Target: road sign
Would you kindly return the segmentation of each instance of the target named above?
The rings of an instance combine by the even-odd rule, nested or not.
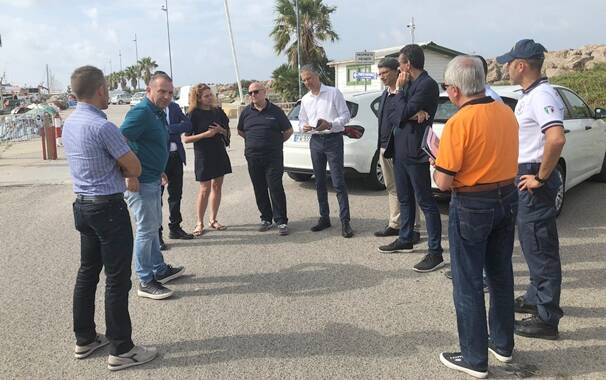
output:
[[[375,60],[375,54],[376,53],[372,52],[362,51],[364,52],[356,52],[355,55],[355,62],[361,64],[374,64]]]
[[[377,79],[378,76],[377,73],[369,72],[353,72],[352,77],[353,75],[354,80],[372,80]]]

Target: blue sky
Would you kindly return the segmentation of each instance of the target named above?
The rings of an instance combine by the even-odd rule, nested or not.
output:
[[[580,47],[585,44],[606,44],[606,33],[603,28],[606,5],[605,0],[578,0],[573,3],[562,0],[478,0],[456,1],[426,0],[422,1],[394,0],[325,0],[325,4],[338,6],[332,18],[334,28],[340,36],[339,42],[325,44],[330,59],[343,59],[351,57],[355,51],[402,45],[410,42],[410,35],[405,26],[413,15],[417,25],[415,41],[431,41],[462,52],[474,52],[490,58],[507,50],[520,38],[533,38],[552,50]],[[135,62],[134,36],[137,32],[139,57],[150,56],[157,61],[161,69],[168,71],[168,58],[165,13],[160,10],[163,0],[106,0],[102,1],[26,0],[0,0],[0,29],[3,45],[0,49],[0,75],[5,71],[7,80],[15,84],[35,85],[45,80],[45,64],[48,64],[58,83],[68,85],[70,72],[82,64],[93,64],[107,71],[111,68],[115,71],[120,68],[118,51],[122,51],[122,67]],[[174,75],[176,84],[182,85],[200,82],[234,82],[235,78],[222,0],[169,0]],[[273,70],[285,61],[285,56],[275,56],[270,35],[274,17],[274,0],[229,0],[233,28],[242,79],[269,79]]]

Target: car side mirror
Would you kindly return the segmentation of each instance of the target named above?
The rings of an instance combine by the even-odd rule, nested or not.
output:
[[[595,118],[597,119],[601,119],[606,118],[606,109],[602,108],[596,108],[595,111]]]

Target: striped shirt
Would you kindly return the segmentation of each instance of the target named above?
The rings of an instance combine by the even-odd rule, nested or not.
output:
[[[73,190],[76,194],[89,195],[106,195],[125,192],[125,182],[116,160],[131,151],[119,129],[112,123],[108,121],[106,115],[95,106],[82,102],[78,102],[76,109],[67,119],[64,124],[62,137],[65,151],[73,183]]]

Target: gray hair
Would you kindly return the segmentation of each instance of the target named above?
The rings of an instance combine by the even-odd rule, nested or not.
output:
[[[321,75],[320,74],[317,68],[312,64],[306,64],[302,66],[301,67],[300,71],[303,72],[308,72],[313,74],[317,76]]]
[[[445,84],[453,86],[458,88],[464,96],[474,96],[485,92],[485,76],[482,63],[478,58],[470,56],[461,55],[454,58],[448,63],[444,76]]]
[[[397,59],[393,57],[385,57],[378,62],[378,68],[387,68],[393,70],[397,70],[399,66],[399,63]]]

